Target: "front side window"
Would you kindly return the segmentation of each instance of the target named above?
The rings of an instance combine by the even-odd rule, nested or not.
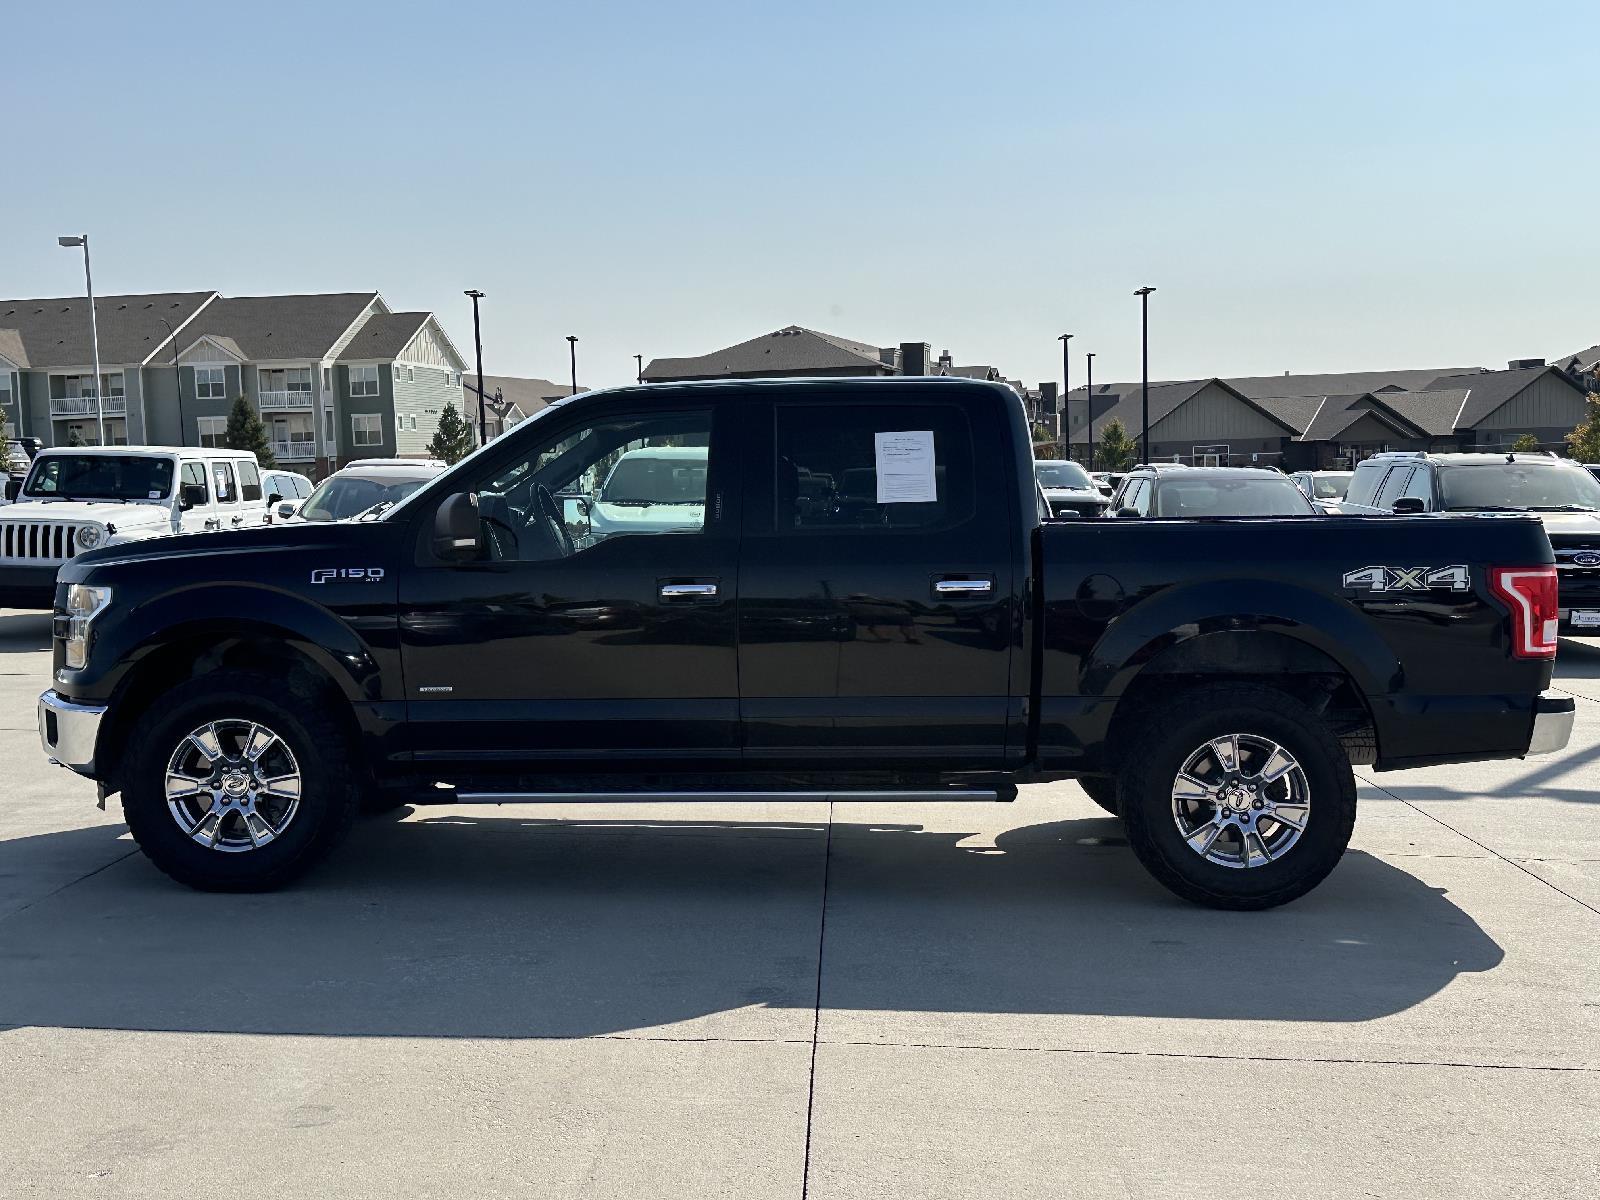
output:
[[[181,476],[183,486],[186,491],[192,487],[200,489],[194,499],[194,504],[200,506],[209,504],[209,491],[206,472],[204,464],[196,461],[186,461],[182,463]]]
[[[24,485],[23,495],[30,497],[84,500],[118,500],[129,501],[166,499],[170,496],[173,478],[173,464],[170,459],[128,455],[99,455],[63,453],[43,455],[36,459]]]
[[[216,502],[220,504],[231,504],[237,501],[232,465],[225,462],[213,462],[212,467],[212,477]]]
[[[195,369],[195,390],[197,399],[225,399],[226,381],[225,367],[200,367]]]
[[[778,532],[817,532],[948,529],[968,519],[974,512],[973,441],[963,410],[951,405],[900,406],[784,404],[776,408],[775,521]]]
[[[1372,506],[1380,483],[1388,467],[1387,463],[1369,460],[1360,464],[1353,472],[1346,498],[1349,503],[1366,506]]]
[[[241,500],[248,502],[262,500],[263,492],[261,478],[256,464],[242,459],[238,464],[238,474]]]
[[[352,414],[352,444],[359,447],[372,447],[381,446],[383,441],[381,418],[380,414]]]
[[[685,412],[610,419],[582,427],[545,442],[483,478],[476,487],[484,537],[483,557],[490,560],[543,561],[578,553],[612,539],[636,535],[692,535],[705,531],[708,477],[715,468],[710,459],[711,415],[707,412]]]
[[[1419,468],[1397,467],[1386,477],[1373,504],[1381,508],[1391,508],[1397,499],[1402,495],[1412,476]]]
[[[199,443],[202,447],[219,448],[224,445],[226,425],[226,417],[203,417],[197,418]]]
[[[379,372],[377,366],[354,366],[349,368],[349,388],[351,397],[376,397],[380,395]]]

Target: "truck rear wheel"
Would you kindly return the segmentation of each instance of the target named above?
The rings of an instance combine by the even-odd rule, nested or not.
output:
[[[1211,907],[1247,910],[1271,908],[1294,900],[1319,884],[1339,862],[1352,836],[1356,802],[1353,772],[1343,748],[1314,713],[1289,695],[1265,686],[1219,683],[1185,691],[1152,710],[1144,723],[1153,733],[1136,754],[1127,755],[1118,795],[1129,841],[1140,860],[1159,882],[1181,897]]]
[[[123,788],[124,816],[135,839],[154,864],[175,880],[205,891],[259,891],[280,887],[312,867],[350,830],[360,794],[349,765],[351,747],[330,714],[316,701],[294,694],[283,681],[255,673],[223,672],[188,681],[167,694],[140,721],[130,735],[131,757]]]

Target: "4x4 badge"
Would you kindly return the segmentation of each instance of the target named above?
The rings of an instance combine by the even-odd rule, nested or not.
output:
[[[1375,592],[1447,590],[1458,592],[1469,591],[1471,587],[1469,567],[1461,564],[1441,567],[1396,567],[1373,565],[1346,572],[1343,577],[1343,586],[1347,589]]]

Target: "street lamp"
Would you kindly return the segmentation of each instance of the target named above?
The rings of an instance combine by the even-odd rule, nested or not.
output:
[[[58,236],[58,245],[65,248],[81,247],[83,252],[93,348],[94,385],[99,443],[103,447],[106,443],[102,397],[102,382],[97,330],[97,323],[90,265],[89,235]]]
[[[1141,297],[1142,317],[1142,420],[1141,443],[1141,463],[1150,462],[1149,451],[1149,376],[1148,353],[1148,296],[1157,289],[1149,285],[1136,289],[1134,295]]]
[[[1065,441],[1067,458],[1071,458],[1071,446],[1067,418],[1070,405],[1069,399],[1070,391],[1069,343],[1074,335],[1067,333],[1057,336],[1062,345],[1063,385],[1059,410],[1057,414],[1058,426],[1058,445]]]
[[[579,339],[574,335],[568,335],[566,339],[569,343],[571,362],[571,390],[570,395],[576,395],[578,390],[576,367],[576,345]]]
[[[180,446],[186,444],[186,432],[182,409],[182,394],[180,364],[175,332],[170,323],[164,318],[157,318],[167,329],[172,351],[172,364],[174,372],[179,422],[179,435],[178,442]],[[148,428],[145,435],[148,439]]]
[[[472,300],[476,357],[480,445],[487,445],[485,403],[483,381],[483,362],[479,308],[479,301],[486,294],[476,289],[469,289],[463,293]]]
[[[1086,362],[1086,390],[1087,412],[1086,433],[1088,469],[1092,471],[1094,462],[1093,419],[1092,367],[1095,352],[1089,352],[1085,354]]]
[[[642,385],[642,354],[635,354],[636,364],[636,382]]]

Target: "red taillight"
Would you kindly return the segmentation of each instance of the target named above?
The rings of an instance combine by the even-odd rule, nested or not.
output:
[[[1513,656],[1519,658],[1552,658],[1556,656],[1559,623],[1558,582],[1555,566],[1535,567],[1498,567],[1490,569],[1490,587],[1493,594],[1507,605],[1512,616]]]

